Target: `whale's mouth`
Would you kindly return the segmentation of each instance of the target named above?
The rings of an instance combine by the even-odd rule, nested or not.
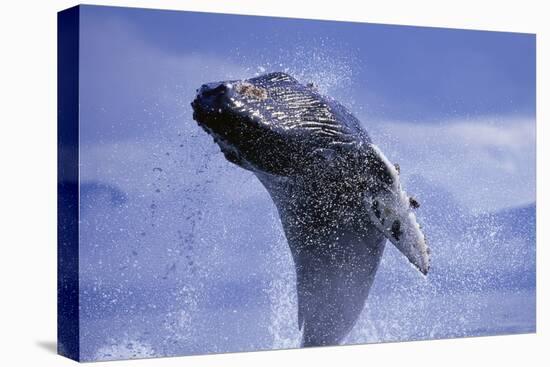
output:
[[[212,83],[203,85],[197,92],[196,98],[191,103],[193,110],[193,118],[201,128],[211,136],[215,144],[217,144],[227,160],[238,165],[244,165],[243,159],[237,148],[229,141],[228,137],[231,131],[231,118],[228,113],[227,108],[227,88],[223,83],[213,87]]]
[[[211,129],[215,128],[217,123],[222,127],[221,123],[223,122],[222,115],[226,91],[223,85],[220,85],[216,87],[209,87],[209,85],[203,85],[197,92],[195,99],[191,103],[193,110],[193,118],[202,128],[207,127]]]

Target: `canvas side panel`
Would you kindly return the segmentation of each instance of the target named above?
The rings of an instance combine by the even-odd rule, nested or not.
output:
[[[79,138],[79,7],[74,7],[58,13],[58,253],[57,257],[58,265],[58,353],[74,360],[79,360],[79,237],[79,185],[78,180]]]

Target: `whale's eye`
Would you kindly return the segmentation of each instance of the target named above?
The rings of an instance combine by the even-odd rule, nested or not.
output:
[[[245,96],[249,98],[260,100],[263,100],[267,98],[267,91],[263,88],[253,85],[249,83],[239,83],[235,88],[236,92]]]

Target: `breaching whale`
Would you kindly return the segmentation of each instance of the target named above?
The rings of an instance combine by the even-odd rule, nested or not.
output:
[[[383,253],[386,239],[396,246],[419,271],[426,275],[429,269],[429,250],[413,211],[419,204],[402,189],[399,176],[399,167],[391,163],[373,143],[357,119],[337,101],[318,92],[312,84],[303,85],[286,73],[275,72],[249,79],[207,83],[200,87],[193,102],[193,117],[203,129],[213,137],[228,161],[254,173],[269,193],[277,208],[296,269],[298,304],[298,327],[302,332],[302,346],[334,345],[340,343],[353,327],[363,309]]]

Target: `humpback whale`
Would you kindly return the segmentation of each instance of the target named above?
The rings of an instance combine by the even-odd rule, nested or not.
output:
[[[311,83],[303,85],[286,73],[274,72],[245,80],[236,80],[208,83],[200,87],[192,103],[193,117],[206,132],[211,135],[228,161],[254,173],[266,189],[276,206],[293,259],[297,275],[298,327],[302,332],[302,347],[339,344],[351,330],[363,309],[383,253],[387,239],[425,276],[429,269],[429,248],[413,211],[419,203],[402,189],[399,176],[399,166],[391,163],[373,142],[358,120],[342,105],[330,97],[323,95]]]

